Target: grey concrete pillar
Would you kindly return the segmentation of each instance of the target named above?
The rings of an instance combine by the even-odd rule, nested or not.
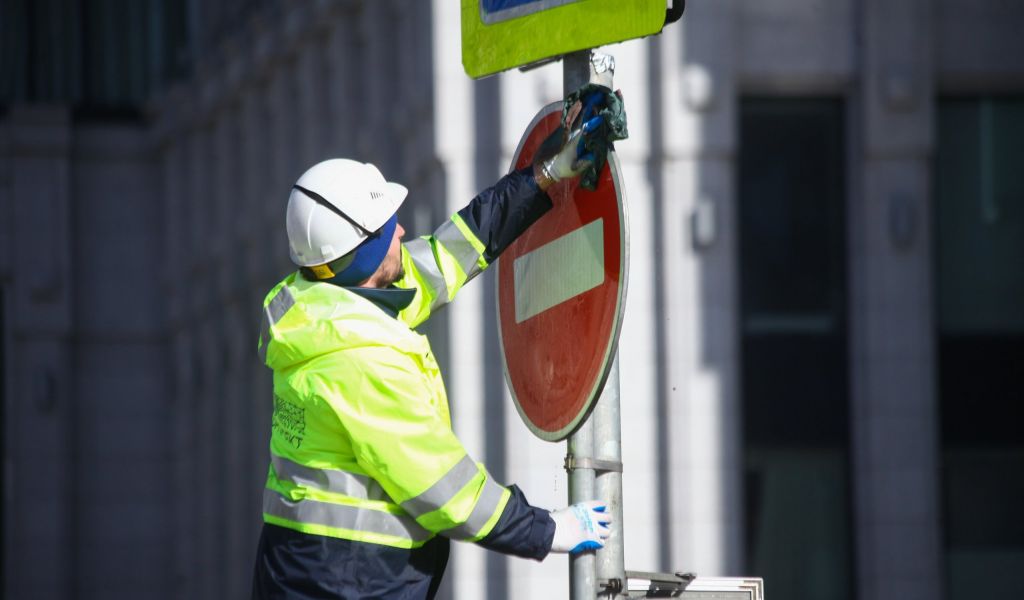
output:
[[[435,227],[466,204],[476,194],[474,134],[468,127],[452,126],[472,117],[478,109],[474,104],[473,82],[462,72],[459,36],[438,35],[446,23],[459,22],[459,7],[450,2],[434,0],[432,22],[434,35],[430,56],[418,56],[420,68],[431,68],[427,62],[432,60],[434,70],[432,119],[436,128],[431,152],[444,168],[444,195],[434,200],[443,217],[430,225]],[[485,351],[483,336],[485,329],[484,320],[492,315],[485,307],[482,281],[474,281],[460,291],[454,304],[446,309],[449,314],[447,320],[435,324],[432,331],[446,336],[447,344],[445,371],[454,430],[472,457],[481,461],[485,458],[487,427],[484,402],[494,401],[484,396],[486,381],[479,362]],[[453,544],[447,579],[452,598],[482,598],[488,595],[487,566],[486,555],[481,549],[467,544]],[[386,128],[388,119],[380,107],[369,111],[370,121]],[[388,100],[379,97],[385,90],[379,85],[372,85],[370,99]],[[431,340],[436,353],[440,341],[436,333]],[[447,332],[437,330],[446,324]],[[384,65],[378,60],[376,67]]]
[[[211,284],[215,286],[217,313],[211,326],[217,338],[214,379],[211,383],[217,434],[213,445],[215,472],[215,513],[219,534],[218,563],[223,581],[224,597],[243,597],[250,592],[251,555],[256,541],[251,535],[254,521],[244,518],[239,509],[248,506],[255,493],[244,485],[246,481],[244,431],[245,415],[255,409],[246,405],[251,399],[243,394],[244,384],[241,367],[242,350],[246,339],[256,339],[257,324],[249,323],[244,327],[239,311],[246,280],[244,267],[249,248],[243,214],[249,212],[250,201],[239,193],[245,176],[240,149],[242,118],[236,88],[230,88],[222,109],[216,115],[213,144],[214,158],[213,188],[216,198],[214,231],[220,238],[214,248],[217,274]]]
[[[272,387],[271,372],[259,358],[254,341],[260,326],[260,315],[263,299],[273,285],[289,271],[275,267],[288,260],[284,222],[285,207],[290,189],[286,186],[274,187],[270,175],[271,139],[266,105],[267,91],[265,70],[252,74],[254,82],[242,92],[240,121],[242,152],[240,157],[241,183],[244,194],[242,231],[244,238],[245,285],[248,291],[247,298],[237,310],[239,355],[242,419],[242,467],[247,476],[243,486],[244,525],[254,542],[244,554],[250,562],[255,546],[255,537],[261,529],[262,491],[265,485],[269,455],[270,422],[272,411]]]
[[[268,271],[268,261],[274,250],[280,250],[279,245],[272,242],[284,239],[283,216],[289,191],[288,187],[274,188],[271,182],[269,160],[271,139],[269,133],[269,118],[265,109],[265,100],[267,92],[265,73],[254,74],[256,81],[242,90],[240,98],[237,146],[238,158],[237,172],[239,178],[233,190],[237,195],[234,218],[244,249],[243,255],[237,257],[235,267],[241,269],[240,275],[251,287],[251,292],[260,296],[259,301],[269,289],[261,289],[270,282],[262,281],[264,273]],[[271,230],[271,235],[278,234],[275,238],[264,235],[264,226],[270,223],[277,225],[277,229]],[[255,306],[249,307],[254,319],[261,307],[258,301]]]
[[[359,116],[353,108],[354,100],[358,94],[359,56],[359,42],[357,30],[358,23],[355,15],[339,7],[325,47],[325,79],[327,106],[331,113],[332,129],[327,141],[327,153],[333,157],[342,157],[355,158],[356,138],[359,128]]]
[[[166,323],[159,278],[163,235],[161,196],[155,195],[156,164],[150,157],[145,131],[139,126],[79,125],[75,127],[73,184],[75,211],[72,234],[74,275],[74,434],[77,487],[73,510],[77,524],[75,588],[80,597],[128,597],[146,588],[154,598],[169,597],[171,524],[169,490],[167,367],[163,338]]]
[[[5,597],[65,598],[71,596],[75,578],[75,497],[77,489],[73,457],[74,384],[70,346],[72,329],[71,208],[72,189],[70,159],[71,123],[67,110],[56,108],[16,108],[8,114],[9,188],[11,207],[11,279],[8,314],[12,316],[7,377],[11,378],[5,417],[4,511],[6,516],[4,542],[7,546],[5,570]]]
[[[737,259],[736,253],[734,180],[736,139],[736,4],[728,0],[689,6],[681,27],[667,29],[657,45],[657,61],[651,66],[665,75],[660,81],[658,114],[662,134],[653,143],[662,150],[656,164],[663,284],[660,315],[664,320],[659,344],[665,349],[661,369],[665,422],[662,433],[667,453],[664,467],[666,486],[661,516],[669,536],[662,561],[665,568],[719,575],[736,575],[742,554],[741,517],[742,513],[739,397]]]
[[[266,238],[277,243],[278,252],[271,251],[266,254],[265,275],[268,279],[275,279],[280,273],[285,273],[291,264],[287,254],[286,239],[282,225],[288,194],[292,185],[304,170],[290,150],[289,141],[296,126],[294,116],[290,109],[288,64],[276,62],[266,68],[267,88],[261,101],[261,112],[267,118],[262,126],[266,129],[265,144],[267,172],[264,176],[265,187],[261,192],[263,203],[263,215]],[[269,32],[264,32],[265,39],[261,42],[275,48],[273,35]]]
[[[181,113],[188,113],[189,104],[185,100],[187,96],[180,89],[169,95],[157,139],[163,185],[164,219],[164,241],[161,264],[159,290],[165,304],[168,343],[165,355],[169,362],[167,391],[169,416],[168,424],[170,521],[173,533],[168,567],[172,580],[170,591],[174,597],[199,597],[192,574],[191,529],[194,518],[190,498],[193,447],[190,434],[191,410],[188,399],[191,393],[192,360],[183,326],[188,316],[187,288],[189,228],[186,199],[192,191],[189,182],[189,139],[179,131]]]
[[[316,163],[331,157],[324,154],[329,138],[333,132],[333,114],[345,110],[339,106],[332,111],[328,104],[327,69],[324,56],[328,48],[323,30],[313,29],[308,33],[311,37],[299,50],[295,65],[297,78],[300,83],[297,90],[296,106],[300,123],[299,134],[294,142],[298,149],[303,170]]]
[[[858,584],[860,599],[928,599],[942,596],[941,539],[938,499],[937,410],[934,383],[934,337],[929,219],[929,158],[933,144],[932,24],[931,3],[926,0],[899,2],[869,0],[862,5],[862,79],[854,114],[860,139],[853,160],[854,188],[849,205],[852,432]]]
[[[9,122],[0,119],[0,285],[4,285],[11,278],[13,257],[14,215],[14,204],[11,193],[12,173],[12,167],[9,157]]]

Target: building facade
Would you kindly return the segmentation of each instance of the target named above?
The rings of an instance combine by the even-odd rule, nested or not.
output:
[[[689,3],[684,18],[655,37],[609,46],[629,113],[631,139],[618,144],[631,224],[629,289],[619,349],[623,434],[626,569],[764,576],[771,597],[844,600],[983,597],[1005,588],[1024,564],[1024,528],[1014,510],[1024,502],[1024,381],[1024,185],[1014,175],[1024,155],[1024,5],[1000,0],[721,0]],[[9,598],[238,598],[248,594],[267,459],[271,382],[254,349],[264,293],[290,270],[282,219],[290,184],[307,166],[331,156],[368,160],[412,191],[399,216],[411,234],[425,234],[507,170],[520,137],[537,110],[563,96],[560,64],[472,81],[461,70],[458,3],[353,0],[217,2],[14,0],[3,4],[0,111],[0,393],[2,397],[2,591]],[[519,484],[534,504],[555,508],[566,504],[565,446],[535,440],[522,424],[505,388],[497,341],[494,274],[485,274],[425,327],[447,378],[456,433],[498,479]],[[535,564],[456,544],[442,595],[449,598],[559,597],[569,588],[565,558]]]

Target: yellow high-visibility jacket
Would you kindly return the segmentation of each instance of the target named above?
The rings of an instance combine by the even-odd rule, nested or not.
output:
[[[436,534],[468,541],[480,540],[491,531],[509,500],[510,490],[493,480],[484,467],[472,459],[452,431],[445,388],[427,339],[412,329],[453,298],[458,290],[487,266],[514,236],[484,234],[484,243],[459,212],[433,234],[403,244],[402,259],[405,276],[395,285],[409,295],[398,314],[390,315],[363,294],[330,283],[310,281],[297,271],[276,285],[266,296],[259,350],[273,372],[274,407],[270,448],[271,460],[264,496],[263,521],[301,532],[401,548],[418,548]],[[523,229],[551,206],[545,195],[543,206],[525,211],[518,228]],[[507,224],[488,225],[477,207],[475,228],[507,229]]]

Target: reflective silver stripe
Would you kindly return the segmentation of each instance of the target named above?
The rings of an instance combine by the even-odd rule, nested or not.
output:
[[[447,537],[457,539],[475,538],[495,512],[506,488],[495,482],[488,473],[484,487],[473,510],[465,523],[440,533]]]
[[[279,291],[267,305],[265,309],[265,313],[270,325],[276,324],[294,304],[295,301],[287,286],[283,286]]]
[[[417,271],[417,282],[428,285],[431,289],[433,300],[430,307],[432,311],[448,303],[448,297],[447,284],[433,253],[431,245],[424,238],[418,238],[404,244],[406,250]]]
[[[270,340],[268,332],[271,326],[277,323],[294,304],[295,300],[286,286],[283,286],[270,302],[264,308],[264,314],[261,324],[259,354],[262,362],[266,361],[267,348]]]
[[[264,489],[263,512],[272,516],[304,524],[324,526],[368,533],[386,535],[416,542],[425,541],[431,537],[431,533],[421,527],[411,517],[396,515],[381,511],[358,507],[324,502],[308,499],[291,501],[272,489]]]
[[[378,482],[364,475],[353,474],[342,470],[314,468],[302,465],[271,453],[271,460],[275,474],[279,480],[288,482],[311,489],[342,494],[358,500],[391,500]]]
[[[434,511],[445,505],[477,475],[479,469],[475,462],[466,454],[462,459],[451,468],[443,477],[421,494],[402,503],[402,508],[415,517],[421,516]]]
[[[479,265],[480,253],[474,246],[471,241],[466,239],[465,235],[453,221],[449,220],[436,230],[434,236],[441,243],[445,250],[455,258],[467,276],[467,282],[477,276],[482,270]]]

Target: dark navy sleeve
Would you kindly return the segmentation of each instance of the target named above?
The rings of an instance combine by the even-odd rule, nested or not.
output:
[[[495,185],[477,195],[467,206],[457,213],[485,247],[484,258],[489,264],[522,233],[553,206],[547,194],[538,187],[533,175],[532,167],[527,167],[508,174],[500,179]]]
[[[555,536],[555,522],[548,511],[530,505],[519,486],[512,485],[507,489],[512,493],[493,530],[476,543],[485,548],[506,554],[543,561],[551,550],[551,542]]]

